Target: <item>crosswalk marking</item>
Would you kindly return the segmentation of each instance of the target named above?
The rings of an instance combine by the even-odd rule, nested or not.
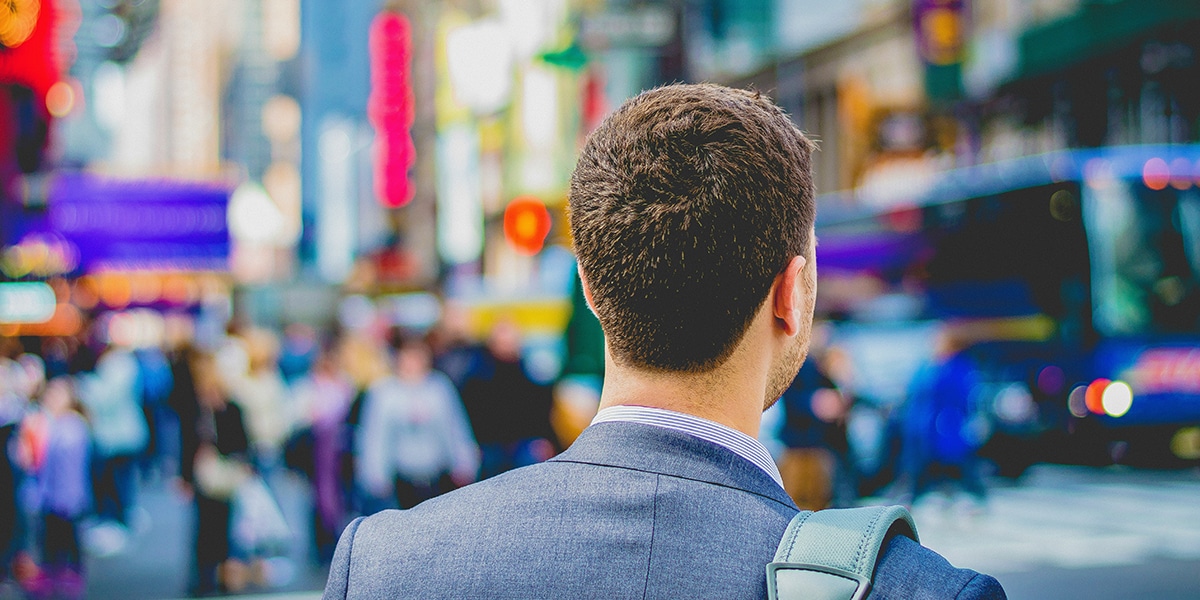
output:
[[[912,509],[923,544],[945,556],[954,565],[994,574],[1025,571],[1048,567],[1082,568],[1141,564],[1155,558],[1200,559],[1200,472],[1144,473],[1048,466],[1039,468],[1021,485],[991,490],[986,508],[979,511],[961,499],[951,501],[935,496],[924,499]]]

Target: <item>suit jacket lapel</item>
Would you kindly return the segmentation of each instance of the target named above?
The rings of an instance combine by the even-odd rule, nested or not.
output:
[[[589,426],[568,450],[551,461],[585,463],[638,470],[700,481],[738,489],[769,498],[795,509],[795,504],[783,489],[761,468],[727,448],[678,431],[646,424],[625,422],[606,422]]]

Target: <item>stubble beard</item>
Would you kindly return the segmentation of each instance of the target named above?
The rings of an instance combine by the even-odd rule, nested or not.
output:
[[[764,400],[764,411],[774,405],[795,378],[808,355],[812,335],[813,317],[815,310],[816,280],[816,270],[815,261],[811,256],[812,268],[806,268],[804,275],[806,288],[813,291],[805,298],[804,317],[800,330],[794,338],[793,343],[788,347],[779,361],[772,367]]]
[[[808,351],[808,336],[796,336],[794,342],[787,350],[784,355],[773,367],[768,381],[766,397],[764,399],[764,410],[770,408],[790,385],[795,378],[807,357]]]

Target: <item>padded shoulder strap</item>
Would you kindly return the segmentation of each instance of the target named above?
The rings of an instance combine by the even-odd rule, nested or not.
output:
[[[767,566],[768,596],[770,600],[860,600],[869,594],[875,564],[882,546],[891,535],[903,534],[917,541],[916,527],[909,512],[902,506],[883,506],[846,509],[832,509],[815,512],[801,511],[791,521],[780,543],[773,562]]]

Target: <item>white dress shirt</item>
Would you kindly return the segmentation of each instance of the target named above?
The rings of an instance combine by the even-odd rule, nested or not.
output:
[[[607,422],[634,422],[674,430],[721,446],[744,458],[764,471],[782,488],[782,478],[777,466],[765,446],[756,439],[722,424],[692,415],[658,408],[626,405],[606,407],[599,411],[591,424]]]

